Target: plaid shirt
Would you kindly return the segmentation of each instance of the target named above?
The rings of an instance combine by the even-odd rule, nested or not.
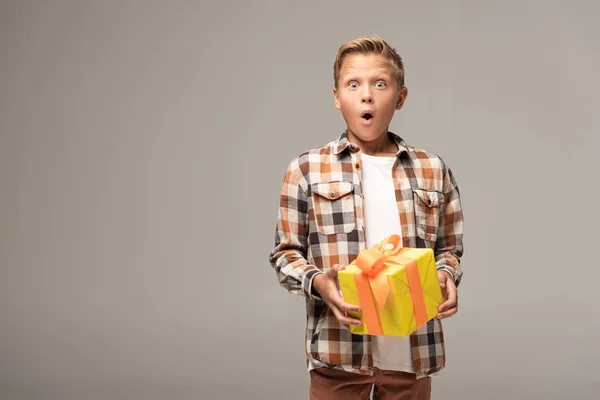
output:
[[[316,291],[311,289],[314,277],[336,264],[346,265],[353,261],[365,246],[365,226],[361,185],[361,160],[359,147],[349,142],[345,132],[339,139],[319,148],[305,152],[290,162],[282,186],[274,248],[268,257],[281,285],[291,293],[306,297],[307,322],[305,346],[309,367],[324,366],[345,371],[371,375],[373,371],[370,335],[353,335],[346,326],[341,325]],[[458,286],[462,276],[460,261],[462,254],[463,218],[458,188],[452,173],[440,157],[407,145],[401,138],[390,132],[389,136],[398,146],[397,160],[393,168],[394,183],[404,247],[430,247],[435,251],[437,269],[449,272]],[[414,371],[418,378],[437,372],[445,366],[446,358],[441,320],[433,319],[410,336]]]

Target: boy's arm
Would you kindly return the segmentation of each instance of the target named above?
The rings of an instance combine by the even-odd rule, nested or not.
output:
[[[308,238],[308,230],[307,211],[308,201],[305,189],[301,187],[300,182],[297,176],[298,170],[293,168],[291,163],[286,173],[281,191],[277,225],[275,236],[275,246],[270,254],[269,259],[281,285],[292,294],[297,294],[309,298],[322,299],[312,287],[315,276],[323,272],[315,266],[307,263]]]
[[[442,207],[439,223],[438,235],[435,247],[436,264],[438,271],[445,271],[452,276],[457,288],[462,278],[462,270],[460,264],[460,259],[463,253],[463,215],[459,191],[454,177],[450,169],[444,166],[444,195],[446,200]]]

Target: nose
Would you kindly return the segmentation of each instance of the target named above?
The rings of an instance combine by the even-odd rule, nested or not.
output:
[[[362,96],[362,103],[367,103],[369,104],[373,103],[373,99],[370,91],[366,89],[366,90],[363,91]]]

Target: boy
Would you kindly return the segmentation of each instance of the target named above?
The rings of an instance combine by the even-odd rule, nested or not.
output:
[[[463,252],[462,239],[463,219],[458,188],[451,171],[438,156],[409,146],[399,137],[388,131],[394,112],[401,109],[407,97],[402,60],[393,48],[377,36],[354,39],[340,47],[334,65],[334,102],[346,121],[347,129],[338,139],[322,147],[305,152],[290,162],[282,187],[274,249],[270,255],[270,261],[282,286],[291,293],[305,296],[307,309],[306,351],[310,380],[310,399],[368,399],[372,388],[375,399],[430,399],[430,376],[446,366],[441,320],[457,313],[457,288],[462,276],[460,258]],[[337,272],[354,260],[363,248],[369,248],[391,234],[400,234],[404,247],[429,247],[434,249],[439,280],[444,298],[437,317],[408,337],[389,337],[351,334],[347,325],[361,322],[347,316],[346,311],[360,311],[359,307],[342,301],[337,282]]]

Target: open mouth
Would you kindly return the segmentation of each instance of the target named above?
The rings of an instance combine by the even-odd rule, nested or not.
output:
[[[366,111],[362,113],[361,118],[362,118],[367,121],[368,121],[374,117],[372,113],[370,111]]]

